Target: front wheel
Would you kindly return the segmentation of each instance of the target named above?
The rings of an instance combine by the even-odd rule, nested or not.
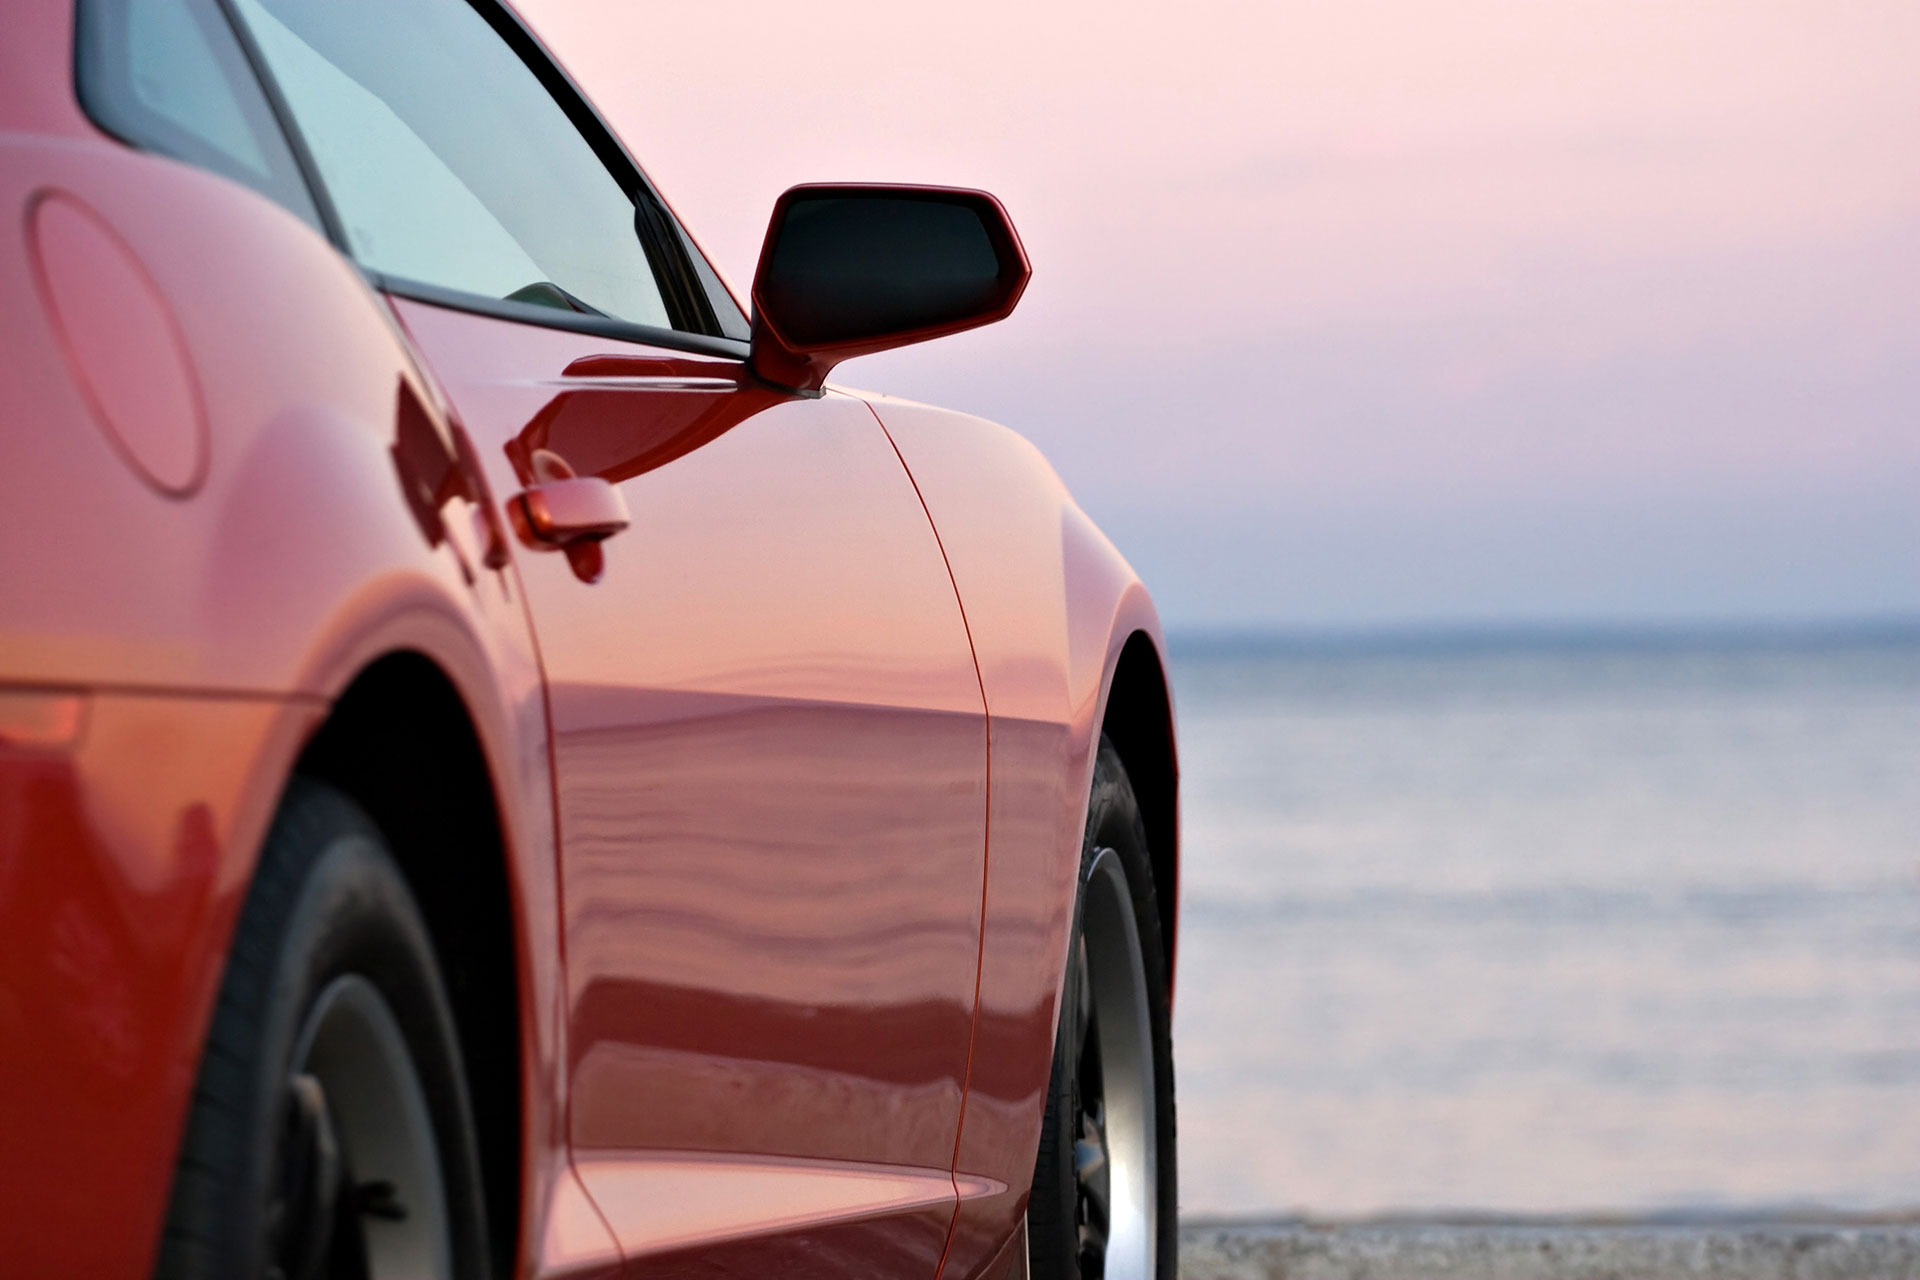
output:
[[[425,924],[377,829],[344,794],[295,778],[273,825],[238,923],[189,1112],[157,1269],[160,1280],[266,1277],[273,1280],[478,1280],[487,1275],[486,1235],[477,1150],[455,1028]]]
[[[1031,1274],[1049,1280],[1171,1280],[1176,1275],[1177,1189],[1169,982],[1156,896],[1143,823],[1124,765],[1103,736],[1093,780],[1048,1099],[1028,1213]]]

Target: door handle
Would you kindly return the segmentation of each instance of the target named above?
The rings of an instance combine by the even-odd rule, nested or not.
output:
[[[599,476],[559,478],[527,487],[512,503],[528,542],[556,549],[601,541],[627,528],[631,521],[626,503],[616,487]]]

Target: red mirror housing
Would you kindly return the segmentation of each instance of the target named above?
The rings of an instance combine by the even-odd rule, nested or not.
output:
[[[1032,274],[1029,261],[1003,206],[989,193],[956,188],[874,184],[821,184],[792,187],[776,201],[753,284],[752,367],[768,383],[800,391],[818,391],[832,367],[845,359],[950,334],[1000,320],[1012,312]]]

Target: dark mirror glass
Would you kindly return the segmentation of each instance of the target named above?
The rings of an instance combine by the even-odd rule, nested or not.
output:
[[[796,199],[788,205],[756,290],[770,320],[786,341],[800,347],[815,347],[959,323],[993,310],[1005,301],[1008,284],[1003,256],[978,201],[939,192],[920,196],[891,192],[868,195],[843,192]]]

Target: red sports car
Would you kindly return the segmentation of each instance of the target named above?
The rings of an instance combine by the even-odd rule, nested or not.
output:
[[[1028,443],[976,418],[823,384],[837,360],[1003,318],[1028,281],[1027,258],[999,203],[983,193],[928,187],[803,186],[779,199],[745,311],[589,101],[502,0],[6,0],[0,58],[0,423],[0,1273],[9,1277],[846,1276],[897,1278],[1172,1276],[1176,1185],[1169,1027],[1177,868],[1176,759],[1162,642],[1148,593]]]

